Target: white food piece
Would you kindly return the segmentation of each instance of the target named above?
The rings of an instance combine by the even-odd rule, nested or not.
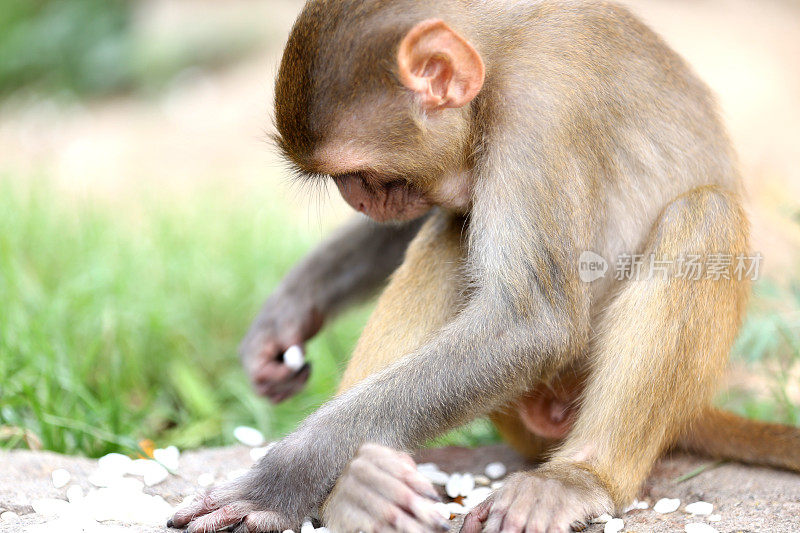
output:
[[[18,514],[12,511],[6,511],[1,514],[0,515],[0,520],[4,521],[5,522],[15,522],[20,520],[20,518]]]
[[[490,488],[494,490],[497,490],[503,487],[504,483],[503,481],[495,481],[491,483]]]
[[[293,345],[284,352],[283,359],[285,365],[295,372],[299,371],[305,365],[305,360],[303,351],[301,347],[297,345]]]
[[[270,450],[272,448],[276,445],[276,442],[270,442],[265,446],[261,446],[254,448],[250,449],[250,456],[253,461],[258,461],[267,454]]]
[[[208,473],[204,473],[198,476],[197,483],[202,487],[208,487],[214,484],[215,478],[214,474]]]
[[[719,533],[717,529],[710,525],[705,523],[689,523],[685,525],[684,530],[687,533]]]
[[[317,528],[313,531],[316,533],[331,533],[329,529],[323,526],[323,527]]]
[[[314,528],[312,523],[311,523],[310,519],[307,518],[302,524],[301,528],[300,533],[312,533],[314,532]]]
[[[453,514],[460,515],[464,515],[468,513],[468,510],[463,506],[455,502],[452,502],[445,504],[452,515]]]
[[[673,512],[677,510],[680,506],[680,499],[661,498],[663,499],[658,500],[653,507],[654,511],[661,514],[665,514]]]
[[[153,458],[169,470],[174,471],[178,470],[178,465],[180,453],[176,446],[170,446],[164,449],[155,449],[153,452]]]
[[[116,475],[120,476],[126,474],[133,460],[129,457],[119,453],[110,453],[98,459],[98,466],[99,470],[109,475]]]
[[[495,480],[501,478],[506,475],[507,471],[506,467],[503,463],[499,462],[492,462],[487,465],[485,469],[485,473],[488,478]]]
[[[434,484],[445,486],[450,478],[450,475],[440,470],[438,466],[433,463],[423,463],[418,465],[417,466],[417,472]]]
[[[55,488],[59,489],[64,487],[70,482],[71,476],[69,472],[62,468],[54,470],[51,474],[52,481]]]
[[[239,426],[235,428],[233,433],[235,438],[241,443],[247,446],[252,447],[262,446],[265,440],[263,434],[258,430],[254,428],[246,426]]]
[[[468,509],[471,510],[478,505],[487,499],[491,494],[493,490],[488,487],[478,487],[472,491],[464,498],[463,502],[463,506]]]
[[[605,523],[604,529],[604,533],[618,533],[624,529],[624,521],[619,518],[613,518]]]
[[[639,501],[638,499],[634,499],[632,503],[623,510],[623,514],[627,513],[634,510],[644,510],[649,508],[649,504],[644,501]]]
[[[80,486],[76,485],[71,485],[66,491],[66,496],[68,501],[72,504],[78,503],[84,498],[84,494],[83,490]]]
[[[685,511],[693,515],[699,515],[704,516],[712,514],[714,507],[711,503],[703,501],[697,501],[686,506]]]
[[[445,486],[445,491],[448,496],[452,498],[456,498],[460,495],[462,475],[459,473],[453,473],[449,478]]]
[[[35,513],[48,516],[59,516],[66,513],[68,511],[69,503],[64,500],[52,498],[43,498],[39,499],[32,500],[32,506]]]
[[[711,522],[718,522],[722,520],[722,519],[721,515],[717,514],[712,514],[707,517],[707,520]]]
[[[607,523],[613,519],[613,518],[610,514],[606,513],[604,513],[592,519],[591,520],[592,523],[599,524],[603,524]]]
[[[161,483],[169,477],[169,472],[161,463],[154,461],[148,461],[143,474],[143,480],[145,485],[149,487]]]
[[[450,519],[451,513],[446,503],[436,502],[434,505],[435,510],[445,519],[448,520]]]
[[[469,473],[464,473],[461,478],[459,491],[459,495],[467,497],[475,488],[475,483],[474,476]]]

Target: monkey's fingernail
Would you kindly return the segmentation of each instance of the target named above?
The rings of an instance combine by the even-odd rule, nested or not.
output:
[[[174,527],[174,523],[172,518],[170,518],[167,523],[166,526],[168,528],[172,528]]]

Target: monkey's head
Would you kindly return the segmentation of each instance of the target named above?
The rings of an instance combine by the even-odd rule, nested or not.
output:
[[[406,220],[421,216],[435,204],[466,212],[471,200],[471,184],[465,175],[472,151],[471,105],[484,85],[485,69],[480,55],[469,41],[441,20],[385,0],[329,2],[322,0],[309,2],[297,20],[288,40],[276,81],[275,102],[276,143],[300,175],[316,179],[331,176],[346,201],[357,210],[380,222]]]

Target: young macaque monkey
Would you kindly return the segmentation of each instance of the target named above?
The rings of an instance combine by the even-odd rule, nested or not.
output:
[[[349,205],[385,226],[361,219],[340,232],[291,272],[259,316],[241,349],[257,390],[278,402],[298,389],[306,378],[279,364],[279,353],[312,337],[333,312],[377,287],[394,271],[354,352],[339,393],[275,446],[243,478],[212,489],[176,514],[169,524],[195,531],[277,531],[298,527],[303,517],[318,510],[335,532],[428,531],[447,528],[432,508],[435,494],[405,454],[433,436],[487,414],[510,444],[542,466],[514,476],[465,519],[463,532],[561,532],[580,528],[590,517],[619,510],[631,501],[657,457],[674,445],[713,456],[800,470],[800,432],[794,428],[747,421],[711,408],[711,400],[743,314],[750,287],[740,276],[680,276],[680,259],[691,255],[737,257],[748,253],[748,225],[741,203],[741,180],[734,153],[709,91],[679,56],[628,11],[612,2],[544,0],[492,2],[465,0],[310,0],[289,36],[275,87],[276,142],[298,172],[316,180],[330,176]],[[580,280],[579,257],[588,250],[612,261],[624,254],[644,256],[638,277],[609,275],[591,284]]]

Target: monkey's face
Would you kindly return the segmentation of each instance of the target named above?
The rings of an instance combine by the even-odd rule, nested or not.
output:
[[[278,132],[277,142],[294,167],[302,174],[314,178],[330,176],[349,205],[379,222],[412,220],[419,217],[435,205],[464,212],[471,201],[471,185],[466,172],[471,151],[470,104],[483,87],[485,71],[481,57],[468,41],[439,19],[421,21],[397,37],[396,41],[386,40],[368,47],[361,42],[352,55],[319,45],[318,35],[293,32],[287,44],[276,84],[275,115]]]

